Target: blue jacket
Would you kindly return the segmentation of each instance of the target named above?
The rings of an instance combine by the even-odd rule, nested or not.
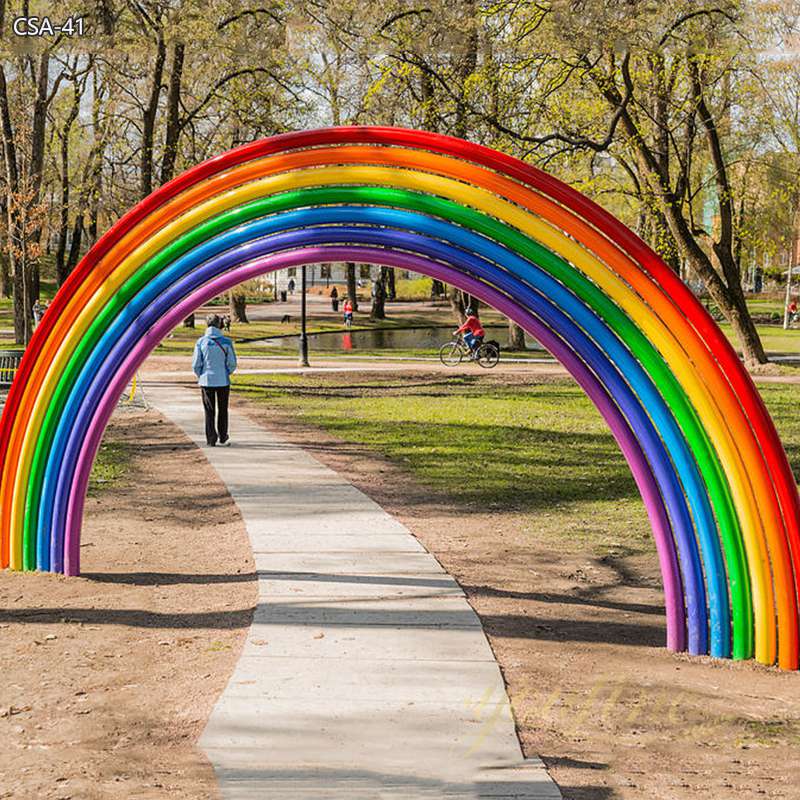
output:
[[[232,341],[223,335],[219,329],[210,326],[202,337],[196,342],[193,360],[193,369],[198,378],[199,385],[205,387],[221,387],[230,385],[230,376],[235,370],[237,366],[237,361]]]

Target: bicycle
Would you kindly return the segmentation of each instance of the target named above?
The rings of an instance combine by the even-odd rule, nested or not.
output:
[[[440,348],[439,355],[441,362],[446,366],[456,366],[464,360],[475,361],[482,367],[488,369],[495,367],[499,362],[500,353],[499,344],[493,341],[482,342],[476,350],[471,350],[460,335],[446,343]]]

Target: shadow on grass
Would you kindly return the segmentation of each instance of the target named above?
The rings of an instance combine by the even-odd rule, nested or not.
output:
[[[466,421],[462,423],[374,420],[351,416],[344,409],[340,415],[308,420],[308,424],[322,427],[339,441],[303,442],[301,446],[310,453],[327,453],[348,456],[361,456],[365,448],[412,472],[417,480],[432,492],[462,507],[523,512],[548,508],[554,505],[592,501],[637,499],[639,495],[626,463],[609,432],[556,431],[543,427]],[[193,450],[195,444],[176,440],[155,445],[145,444],[141,448],[149,454]],[[232,434],[236,450],[247,453],[272,447],[254,446],[236,442],[234,429]],[[408,505],[425,505],[424,494],[410,493],[405,499]]]

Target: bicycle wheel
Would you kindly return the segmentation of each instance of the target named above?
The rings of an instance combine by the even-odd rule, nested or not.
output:
[[[462,360],[464,353],[463,349],[459,342],[455,341],[452,341],[445,344],[440,348],[439,355],[441,362],[447,366],[457,366]]]
[[[479,349],[477,356],[477,360],[480,366],[487,369],[495,367],[499,362],[499,351],[491,344],[484,344]]]

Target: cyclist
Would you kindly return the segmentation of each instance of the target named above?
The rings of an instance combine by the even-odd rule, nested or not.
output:
[[[470,307],[465,311],[466,319],[464,323],[455,331],[454,335],[463,334],[464,341],[470,349],[473,358],[480,347],[485,336],[485,332],[474,309]]]

